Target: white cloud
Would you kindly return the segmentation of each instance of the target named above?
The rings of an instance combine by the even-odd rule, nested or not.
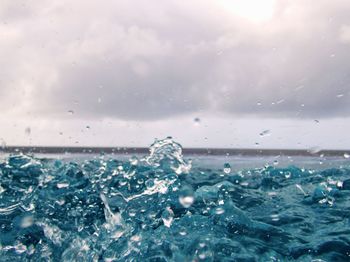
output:
[[[6,118],[21,118],[32,115],[45,121],[54,118],[64,120],[68,110],[75,110],[75,120],[121,119],[132,121],[156,121],[169,118],[204,113],[232,118],[257,117],[302,119],[344,117],[350,114],[350,77],[349,73],[350,49],[349,43],[350,5],[346,0],[318,1],[317,6],[311,1],[298,0],[268,1],[268,5],[259,8],[257,0],[249,0],[250,8],[245,1],[236,1],[228,7],[228,1],[207,1],[193,0],[183,2],[169,0],[153,3],[144,0],[134,1],[36,1],[29,4],[25,1],[13,0],[4,2],[0,8],[0,107]]]

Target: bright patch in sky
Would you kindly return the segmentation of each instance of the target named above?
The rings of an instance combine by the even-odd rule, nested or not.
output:
[[[219,2],[222,6],[224,8],[229,12],[236,16],[241,17],[253,22],[264,22],[270,20],[273,16],[275,4],[275,0],[220,0]]]

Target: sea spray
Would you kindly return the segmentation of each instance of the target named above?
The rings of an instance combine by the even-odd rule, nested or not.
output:
[[[134,156],[128,160],[123,156],[86,156],[78,159],[73,157],[63,159],[41,158],[25,155],[11,155],[0,162],[0,261],[286,261],[290,260],[311,261],[347,261],[350,257],[349,219],[350,201],[350,166],[348,162],[338,165],[336,160],[331,168],[306,168],[296,160],[289,166],[269,164],[256,168],[237,169],[237,164],[231,159],[229,165],[225,156],[204,162],[198,157],[194,166],[183,156],[181,145],[169,138],[156,141],[150,148],[150,154],[144,157]],[[318,158],[310,158],[318,164]]]

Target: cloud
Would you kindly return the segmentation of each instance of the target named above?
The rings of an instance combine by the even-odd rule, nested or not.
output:
[[[249,13],[242,17],[226,9],[216,1],[191,0],[181,4],[177,1],[167,0],[154,4],[142,0],[138,1],[73,1],[37,1],[32,6],[23,1],[5,1],[1,8],[0,44],[1,66],[0,108],[21,115],[29,113],[45,117],[64,117],[68,110],[73,110],[78,118],[115,118],[139,120],[152,120],[199,112],[211,112],[236,116],[250,115],[272,117],[324,117],[345,116],[350,113],[350,71],[349,19],[350,4],[344,0],[318,2],[317,7],[310,1],[276,1],[271,18],[263,21],[249,20]]]

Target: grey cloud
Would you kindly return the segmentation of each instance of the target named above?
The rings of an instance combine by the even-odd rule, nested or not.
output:
[[[0,63],[4,71],[0,90],[1,100],[8,100],[6,94],[15,80],[17,91],[11,91],[21,101],[25,109],[45,115],[60,115],[73,108],[80,117],[92,118],[109,117],[132,119],[155,119],[193,112],[206,111],[237,115],[242,114],[283,117],[326,117],[350,115],[350,60],[349,19],[350,5],[347,1],[318,1],[317,6],[311,1],[278,1],[273,19],[265,24],[256,24],[223,12],[210,1],[189,1],[183,5],[171,0],[155,4],[144,1],[133,2],[113,1],[103,4],[99,1],[86,3],[81,1],[48,3],[16,12],[19,2],[0,12],[8,22],[3,26],[11,36],[0,36],[0,43],[4,45],[0,53],[3,58]]]

